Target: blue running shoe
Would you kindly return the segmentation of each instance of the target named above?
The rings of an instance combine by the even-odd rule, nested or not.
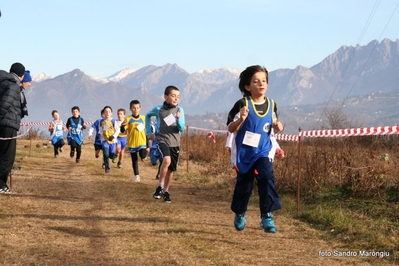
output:
[[[246,224],[246,220],[245,213],[241,214],[235,214],[234,225],[236,229],[236,230],[241,231],[245,229]]]
[[[269,212],[261,218],[260,223],[260,228],[264,230],[267,233],[276,233],[277,231],[276,227],[272,218],[273,217],[272,213]]]

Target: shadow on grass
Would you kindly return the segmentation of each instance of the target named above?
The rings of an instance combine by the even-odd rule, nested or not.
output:
[[[78,220],[87,222],[88,221],[102,222],[105,221],[126,222],[137,223],[169,223],[173,220],[166,217],[141,217],[137,218],[125,217],[105,217],[96,215],[94,216],[80,216],[58,215],[54,215],[32,214],[3,214],[3,217],[9,217],[11,218],[16,217],[20,217],[32,219],[53,220],[58,220],[62,221],[71,220],[77,221]]]

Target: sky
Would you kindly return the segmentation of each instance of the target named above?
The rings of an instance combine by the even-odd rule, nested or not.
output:
[[[256,0],[170,0],[166,1],[136,0],[21,0],[17,1],[0,1],[0,16],[0,68],[8,71],[12,63],[20,62],[34,74],[44,72],[54,77],[71,71],[78,68],[90,76],[107,77],[125,68],[137,70],[148,65],[162,66],[169,63],[176,64],[191,74],[202,69],[234,68],[242,71],[248,66],[257,64],[265,66],[269,71],[285,68],[294,68],[299,65],[310,67],[317,64],[344,45],[350,46],[365,45],[374,40],[382,41],[385,37],[395,42],[399,37],[399,0],[338,0],[334,1],[304,0],[284,0],[278,1]]]

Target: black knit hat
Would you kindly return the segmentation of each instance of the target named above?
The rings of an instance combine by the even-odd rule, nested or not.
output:
[[[25,72],[25,68],[22,64],[17,62],[17,63],[12,64],[11,68],[10,69],[10,73],[14,73],[18,76],[21,77],[23,76]]]

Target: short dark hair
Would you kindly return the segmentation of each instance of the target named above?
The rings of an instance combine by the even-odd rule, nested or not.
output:
[[[132,100],[130,103],[130,109],[133,105],[137,105],[137,104],[141,105],[139,101],[137,100]]]
[[[240,74],[239,79],[240,79],[239,84],[239,88],[243,95],[247,96],[251,96],[250,92],[248,92],[245,88],[245,86],[249,86],[251,82],[252,76],[256,73],[261,72],[265,72],[266,74],[266,82],[268,85],[268,71],[265,67],[258,65],[255,65],[247,67],[244,71],[243,70]]]
[[[164,93],[164,95],[169,95],[171,92],[172,91],[174,90],[179,91],[179,90],[176,86],[170,85],[166,87]]]
[[[58,111],[57,110],[53,110],[51,113],[53,117],[54,115],[54,113],[58,113]]]
[[[106,111],[104,110],[108,108],[112,111],[111,112],[113,111],[111,106],[105,106],[103,109],[103,111]]]
[[[126,110],[122,108],[121,108],[117,110],[117,112],[121,112],[120,111],[124,113],[125,114],[126,114]]]
[[[73,110],[78,110],[80,113],[80,108],[78,106],[74,106],[71,108],[71,112],[73,112]]]

